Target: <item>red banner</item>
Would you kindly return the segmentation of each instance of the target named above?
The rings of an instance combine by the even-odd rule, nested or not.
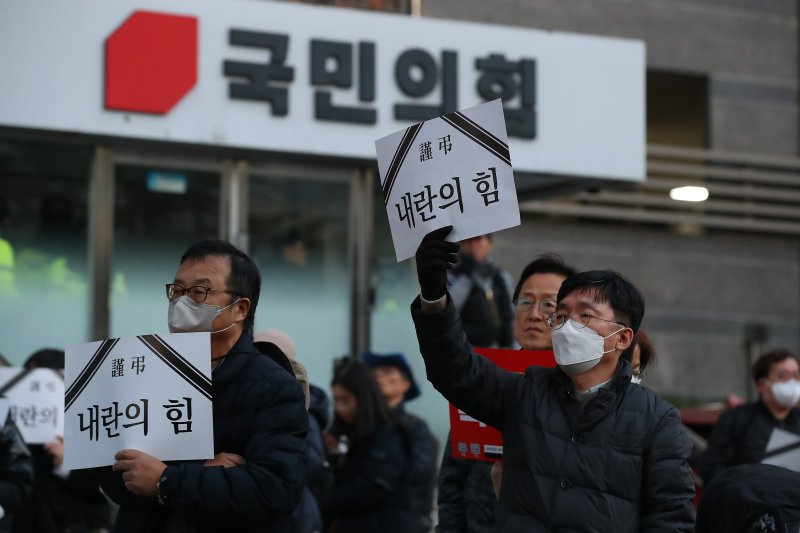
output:
[[[450,404],[450,413],[452,454],[456,458],[490,461],[496,461],[502,458],[503,448],[501,433],[497,430],[471,417]],[[491,360],[499,367],[515,372],[522,373],[530,366],[556,367],[553,351],[537,351],[504,349],[474,348],[477,353]]]

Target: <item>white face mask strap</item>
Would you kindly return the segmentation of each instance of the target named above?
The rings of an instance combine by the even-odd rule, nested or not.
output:
[[[626,326],[624,326],[619,329],[604,337],[602,338],[605,340],[614,335],[622,331],[628,327]]]
[[[240,321],[235,321],[233,322],[227,326],[219,330],[213,330],[209,333],[214,334],[215,334],[223,332],[231,328]],[[220,309],[220,313],[226,309],[227,309],[242,299],[240,298],[239,298],[230,304]]]
[[[624,325],[623,327],[616,331],[602,338],[605,340],[616,334],[617,334],[627,328]],[[606,350],[602,352],[604,355],[611,352],[615,351],[615,348],[611,348],[613,349]]]

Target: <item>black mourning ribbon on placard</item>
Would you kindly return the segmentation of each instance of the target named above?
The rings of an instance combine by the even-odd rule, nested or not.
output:
[[[508,145],[494,135],[461,112],[455,112],[441,116],[442,120],[497,157],[506,164],[511,166],[510,154]],[[389,166],[382,188],[385,205],[388,205],[391,191],[404,161],[423,124],[423,122],[407,128],[397,148]]]
[[[95,375],[105,359],[119,340],[118,338],[104,340],[90,359],[89,363],[83,369],[76,380],[69,386],[65,392],[65,411],[67,411]]]
[[[445,122],[449,124],[510,166],[511,165],[509,148],[508,145],[499,139],[490,132],[472,120],[461,112],[455,112],[441,117]]]
[[[143,335],[138,337],[151,351],[163,361],[173,370],[204,396],[210,400],[212,399],[212,385],[211,380],[195,367],[168,344],[159,335]]]
[[[400,143],[397,148],[387,171],[386,178],[383,184],[382,189],[385,205],[388,205],[390,193],[404,161],[409,151],[423,124],[419,123],[407,128]]]

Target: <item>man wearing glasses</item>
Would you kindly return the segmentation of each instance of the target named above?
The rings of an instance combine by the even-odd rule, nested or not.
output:
[[[446,291],[446,272],[457,259],[458,244],[444,240],[452,228],[448,227],[429,233],[421,243],[416,256],[421,295],[412,305],[412,314],[429,379],[448,400],[468,414],[502,431],[504,446],[504,469],[497,514],[496,531],[693,531],[693,482],[688,460],[691,444],[681,425],[677,410],[647,388],[631,385],[631,365],[619,356],[631,343],[644,315],[644,302],[637,288],[613,271],[590,271],[567,278],[558,290],[556,311],[549,317],[557,369],[531,367],[522,375],[508,372],[472,352]]]
[[[497,501],[493,487],[492,477],[499,479],[502,474],[502,463],[492,463],[453,457],[449,435],[439,472],[437,497],[438,509],[437,533],[488,533],[494,530]],[[577,272],[565,263],[560,256],[552,254],[539,257],[525,267],[513,292],[514,317],[512,325],[514,338],[523,350],[548,350],[552,348],[550,327],[546,323],[547,317],[555,311],[557,293],[563,281]],[[456,297],[450,292],[455,304]],[[462,313],[460,322],[465,323]]]
[[[305,475],[307,417],[302,389],[292,375],[253,346],[252,333],[261,280],[257,267],[246,254],[225,241],[201,241],[191,246],[184,254],[174,281],[166,286],[170,332],[211,332],[211,347],[215,457],[208,461],[165,463],[139,450],[123,450],[117,453],[112,469],[101,471],[101,487],[120,507],[115,527],[118,532],[294,531],[290,516],[298,502]]]

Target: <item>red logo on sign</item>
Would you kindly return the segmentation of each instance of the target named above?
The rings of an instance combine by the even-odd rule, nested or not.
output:
[[[197,35],[198,21],[195,17],[140,11],[135,11],[105,42],[105,107],[112,110],[129,111],[158,114],[166,114],[190,91],[197,81]]]

